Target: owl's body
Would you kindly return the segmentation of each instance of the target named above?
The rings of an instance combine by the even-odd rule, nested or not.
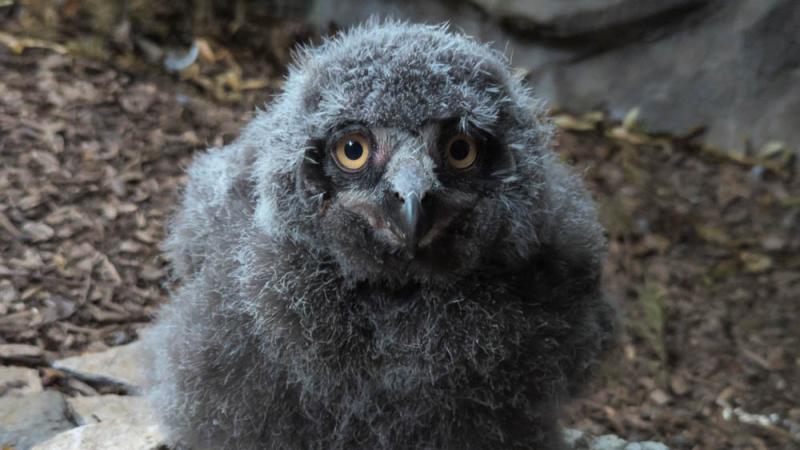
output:
[[[549,148],[551,132],[536,101],[510,73],[502,56],[471,40],[436,27],[392,23],[372,24],[350,31],[300,55],[280,97],[254,119],[235,143],[200,156],[189,170],[190,182],[166,246],[182,285],[148,336],[155,363],[152,397],[171,437],[195,449],[555,449],[561,446],[555,422],[558,406],[580,387],[611,335],[611,311],[599,287],[604,241],[591,201],[579,181],[562,166]]]

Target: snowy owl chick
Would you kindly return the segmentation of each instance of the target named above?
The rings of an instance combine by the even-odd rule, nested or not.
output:
[[[371,449],[561,449],[557,410],[582,384],[611,338],[613,314],[599,283],[606,244],[592,202],[579,179],[561,164],[551,148],[551,130],[540,103],[510,70],[506,58],[486,45],[442,27],[371,21],[299,53],[279,97],[253,119],[233,144],[201,154],[192,165],[183,203],[170,228],[166,249],[181,285],[146,338],[153,352],[154,378],[150,395],[171,438],[193,449]]]

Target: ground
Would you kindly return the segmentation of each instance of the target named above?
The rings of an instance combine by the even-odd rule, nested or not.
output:
[[[677,449],[792,449],[800,445],[800,238],[800,182],[795,163],[779,149],[760,155],[732,155],[702,145],[702,132],[680,137],[646,135],[636,128],[634,113],[623,123],[612,123],[595,113],[582,116],[554,115],[561,130],[556,150],[582,173],[598,203],[610,242],[605,283],[619,307],[621,327],[618,350],[612,353],[583,398],[570,406],[564,422],[599,433],[613,432],[632,440],[654,439]],[[158,246],[185,179],[184,170],[195,152],[235,140],[239,129],[280,85],[281,58],[265,59],[245,54],[232,55],[208,42],[204,59],[217,65],[217,74],[199,70],[171,76],[159,67],[72,56],[63,47],[13,41],[6,35],[0,49],[0,343],[29,343],[45,349],[53,358],[120,345],[134,340],[168,296],[169,272]],[[51,368],[39,367],[46,386],[75,396],[78,392]]]

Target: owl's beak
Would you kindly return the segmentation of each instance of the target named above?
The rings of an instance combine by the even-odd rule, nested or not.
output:
[[[388,223],[388,227],[401,251],[409,259],[414,258],[420,246],[420,241],[430,228],[432,216],[428,210],[432,207],[431,196],[437,188],[437,180],[433,171],[435,166],[429,155],[424,150],[422,145],[414,140],[410,140],[411,145],[396,148],[395,152],[387,166],[383,181],[384,190],[383,203],[384,217]]]
[[[390,179],[390,187],[386,193],[385,216],[389,223],[392,232],[402,246],[407,257],[413,258],[419,246],[420,239],[427,229],[428,217],[423,201],[431,185],[429,180],[416,164],[409,164],[396,172]]]
[[[413,258],[418,244],[418,231],[421,213],[421,200],[419,194],[414,191],[403,196],[403,202],[395,224],[399,230],[401,235],[400,237],[404,242],[406,252]]]
[[[402,253],[409,258],[413,258],[417,250],[421,233],[424,232],[425,215],[422,206],[422,198],[425,194],[424,192],[412,191],[404,191],[392,190],[391,192],[387,192],[389,200],[386,206],[385,217],[388,221],[390,230],[395,237],[398,244],[402,246]]]

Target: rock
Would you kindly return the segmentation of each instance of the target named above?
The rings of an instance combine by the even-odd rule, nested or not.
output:
[[[81,426],[57,435],[47,441],[34,446],[32,450],[155,450],[164,447],[166,443],[164,436],[156,426],[139,426],[120,423],[95,423]]]
[[[670,402],[671,399],[667,393],[660,389],[656,389],[649,393],[650,399],[654,401],[658,406],[663,406]]]
[[[44,351],[40,347],[24,344],[0,344],[0,361],[4,363],[18,363],[35,365],[38,364],[42,364],[46,362]]]
[[[663,444],[650,441],[645,442],[633,443],[628,444],[623,450],[669,450],[668,447]]]
[[[144,370],[145,365],[140,340],[130,344],[111,348],[102,352],[85,354],[60,360],[53,363],[53,367],[90,383],[113,385],[129,392],[138,392],[144,385],[146,380]]]
[[[10,395],[0,398],[0,448],[10,447],[16,450],[27,450],[37,443],[42,442],[63,431],[73,428],[75,424],[69,414],[68,406],[62,395],[54,391],[44,391],[39,393],[26,395]]]
[[[627,444],[627,442],[617,436],[613,435],[603,435],[590,440],[589,449],[592,450],[623,450]]]
[[[678,9],[690,7],[694,4],[704,3],[700,0],[575,0],[568,2],[559,0],[472,0],[474,4],[487,14],[522,32],[527,32],[535,35],[561,38],[576,37],[609,29],[613,27],[629,26],[654,17],[662,16]]]
[[[90,385],[74,377],[67,377],[65,387],[71,391],[80,395],[81,396],[95,396],[100,395],[97,390]]]
[[[581,445],[585,445],[585,432],[575,429],[564,429],[563,432],[564,439],[569,449],[574,449]]]
[[[0,366],[0,396],[11,394],[17,395],[37,393],[43,391],[41,380],[37,370],[23,367],[9,366]]]
[[[564,429],[564,438],[568,449],[573,450],[670,450],[664,444],[649,441],[643,442],[628,442],[621,438],[615,435],[604,435],[595,437],[591,437],[581,430],[571,429]]]
[[[55,234],[55,232],[52,228],[45,224],[37,222],[28,222],[24,224],[22,229],[33,242],[41,242],[46,241],[52,238]]]
[[[12,283],[8,280],[0,280],[0,306],[6,308],[19,297],[19,292]]]
[[[432,23],[445,21],[513,56],[514,65],[530,71],[531,85],[555,107],[581,112],[603,107],[619,120],[636,107],[640,110],[638,119],[647,130],[684,134],[700,126],[708,126],[703,140],[728,150],[745,150],[748,144],[757,149],[772,141],[782,142],[794,150],[800,149],[800,127],[795,126],[800,115],[800,46],[792,38],[800,27],[800,8],[795,0],[577,0],[493,0],[402,2],[395,0],[343,0],[336,3],[314,0],[308,18],[324,30],[331,23],[345,26],[360,22],[373,15],[397,17]]]
[[[78,423],[82,425],[94,423],[119,423],[137,426],[147,426],[157,424],[157,420],[145,398],[137,396],[103,395],[104,396],[81,397],[70,398],[68,402]]]

